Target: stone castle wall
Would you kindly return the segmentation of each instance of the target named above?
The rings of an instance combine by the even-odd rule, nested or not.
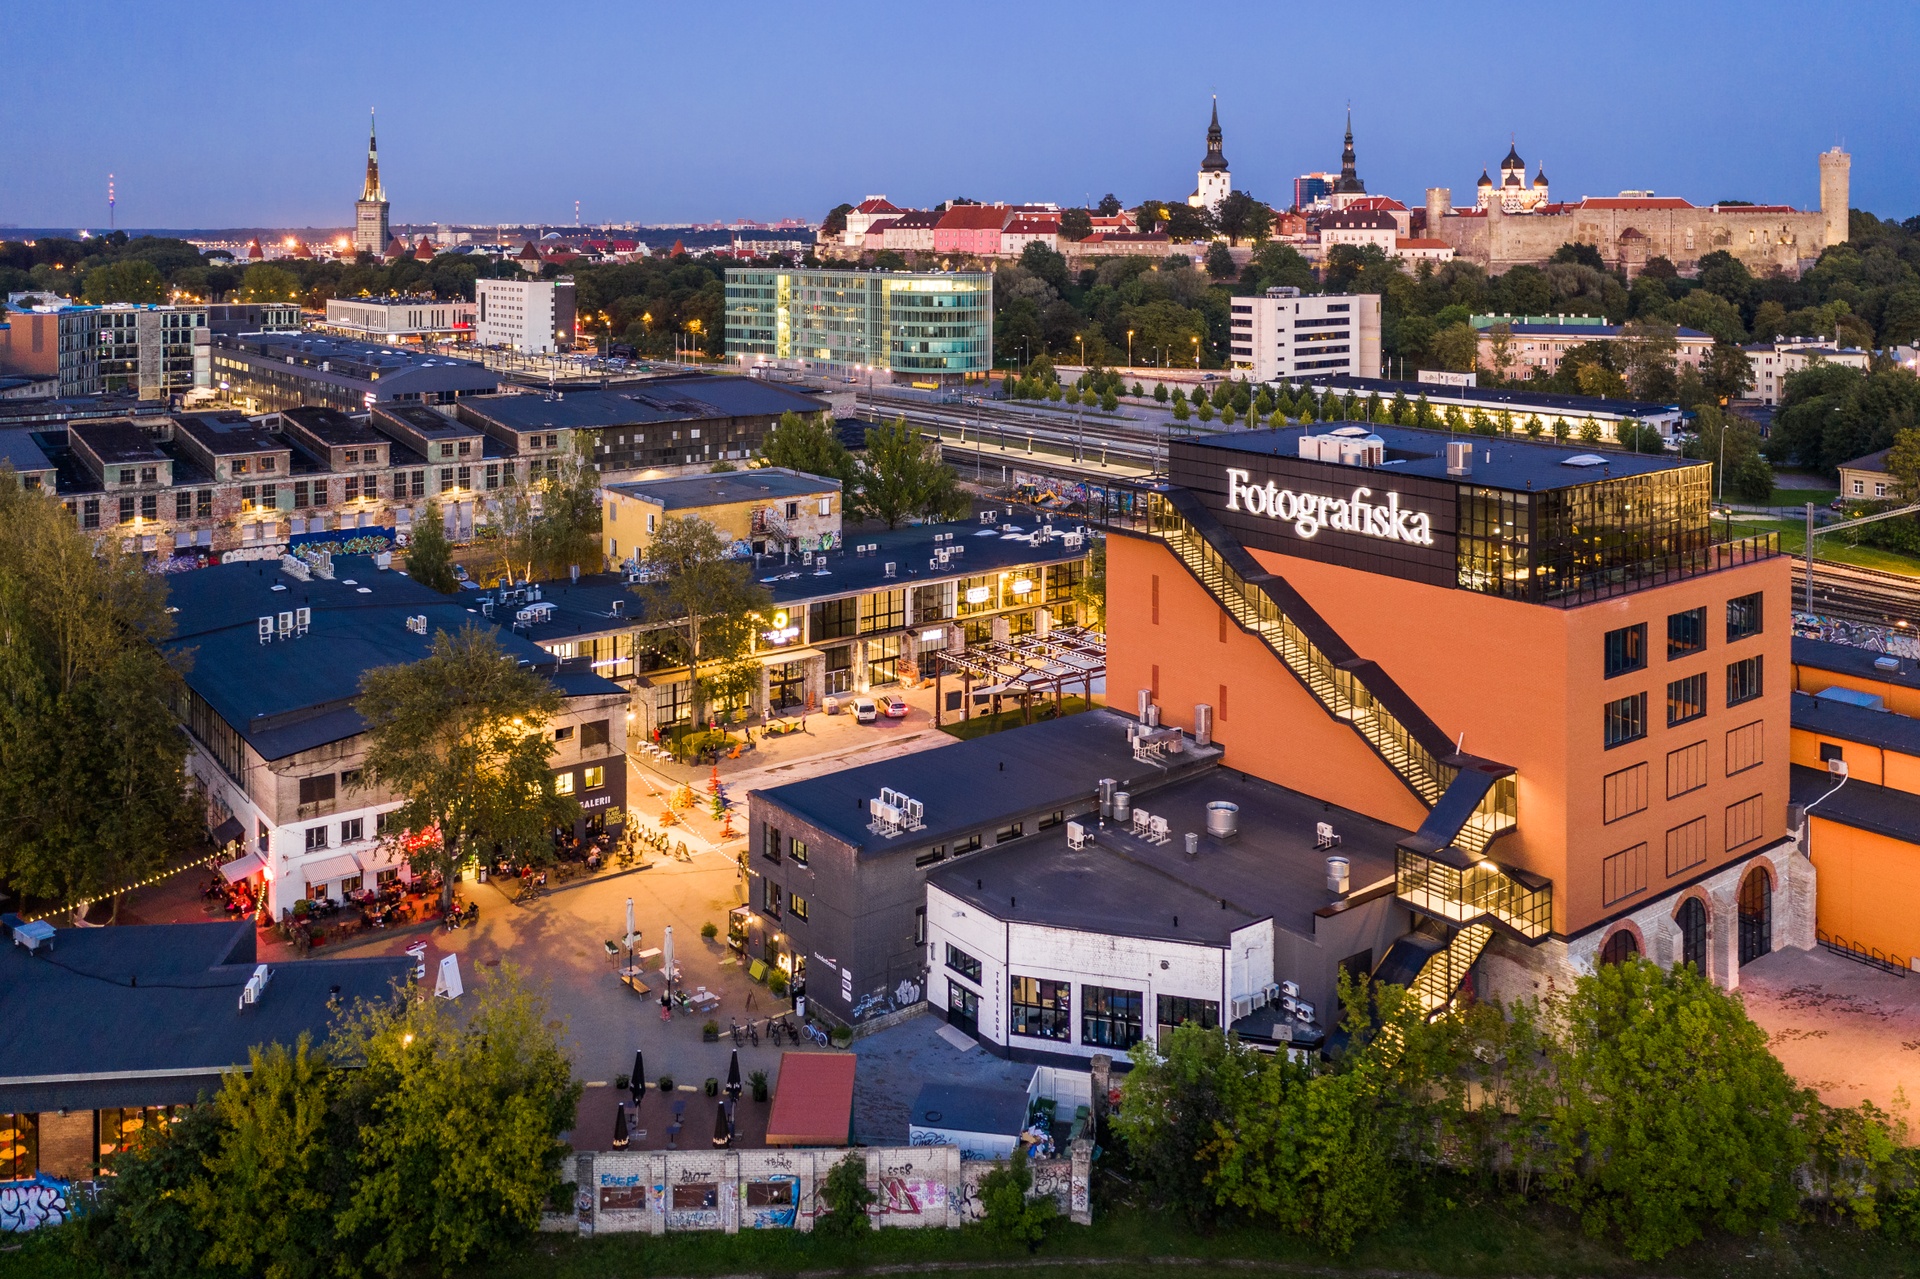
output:
[[[1813,263],[1826,246],[1827,218],[1821,211],[1761,212],[1737,208],[1576,208],[1563,213],[1507,214],[1493,208],[1480,215],[1451,213],[1429,227],[1428,234],[1452,244],[1458,258],[1471,260],[1495,275],[1517,265],[1541,265],[1565,243],[1592,244],[1609,265],[1635,275],[1651,257],[1665,257],[1684,273],[1691,273],[1705,254],[1724,249],[1758,276],[1777,270],[1795,276]]]

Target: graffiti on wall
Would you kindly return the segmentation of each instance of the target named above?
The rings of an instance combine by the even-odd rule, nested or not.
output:
[[[70,1183],[39,1174],[30,1180],[0,1184],[0,1232],[25,1233],[46,1226],[59,1226],[70,1216],[69,1197]]]

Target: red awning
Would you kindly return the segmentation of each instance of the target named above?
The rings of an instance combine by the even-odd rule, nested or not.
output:
[[[782,1054],[766,1135],[767,1146],[843,1146],[850,1143],[851,1115],[857,1059],[850,1053],[806,1053],[789,1051]]]

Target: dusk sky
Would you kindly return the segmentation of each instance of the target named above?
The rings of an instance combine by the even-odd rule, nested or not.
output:
[[[1557,199],[1643,188],[1691,199],[1817,204],[1816,152],[1841,142],[1853,154],[1852,205],[1889,217],[1920,214],[1911,64],[1920,46],[1920,8],[1910,4],[1677,3],[1412,5],[864,4],[244,4],[211,0],[189,7],[110,3],[81,15],[70,3],[8,0],[0,19],[12,57],[0,123],[0,225],[104,227],[108,173],[116,175],[120,227],[346,226],[360,188],[368,107],[379,108],[382,170],[395,222],[571,221],[577,198],[583,219],[652,222],[823,215],[834,203],[876,193],[919,206],[955,196],[1012,201],[1185,196],[1203,152],[1209,93],[1217,93],[1235,187],[1284,206],[1296,173],[1337,167],[1345,107],[1351,99],[1361,175],[1370,189],[1416,204],[1431,184],[1468,203],[1481,168],[1497,166],[1513,133],[1529,169],[1544,164]]]

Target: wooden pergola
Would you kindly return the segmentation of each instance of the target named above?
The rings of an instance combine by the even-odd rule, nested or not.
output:
[[[1106,676],[1105,634],[1082,626],[1054,627],[1048,635],[1030,634],[968,646],[962,653],[941,652],[935,676],[935,725],[940,727],[945,708],[943,680],[950,673],[963,680],[962,720],[971,718],[976,682],[991,688],[993,714],[998,714],[1005,698],[1019,698],[1024,723],[1032,723],[1034,697],[1051,694],[1056,715],[1060,710],[1065,686],[1080,683],[1085,697],[1091,701],[1091,683]]]

